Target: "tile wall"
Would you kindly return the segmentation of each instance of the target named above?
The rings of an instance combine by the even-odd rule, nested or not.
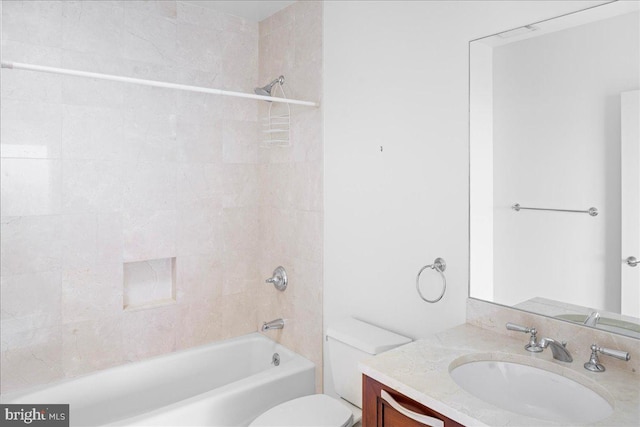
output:
[[[260,148],[258,125],[261,105],[252,101],[111,82],[2,69],[1,94],[1,390],[5,392],[63,379],[185,348],[255,331],[261,321],[283,316],[291,320],[280,339],[321,365],[321,320],[322,140],[318,112],[297,111],[291,146],[284,149]],[[7,60],[249,92],[270,75],[261,63],[267,35],[262,25],[182,1],[6,1],[2,3],[2,59]],[[151,302],[146,309],[123,309],[124,263],[175,258],[173,301]],[[320,49],[314,55],[289,57],[292,83],[296,72],[315,76],[299,86],[291,84],[291,96],[319,99]],[[278,263],[290,268],[292,285],[284,300],[268,290],[263,281]],[[312,18],[321,11],[313,3],[290,6],[297,19]]]
[[[267,335],[278,338],[283,344],[316,363],[316,385],[318,393],[322,391],[322,300],[323,278],[323,149],[321,109],[291,106],[290,145],[272,147],[262,142],[258,151],[259,179],[261,183],[261,251],[259,268],[261,276],[270,277],[274,268],[282,264],[287,270],[291,283],[285,292],[277,292],[273,286],[264,286],[259,294],[259,320],[270,320],[281,317],[286,319],[286,327],[280,332],[269,331]],[[295,3],[260,23],[259,81],[264,85],[282,74],[286,78],[283,88],[287,97],[322,103],[322,2],[303,1]],[[268,117],[268,105],[260,104],[259,118]],[[264,140],[266,135],[259,130],[259,139]]]

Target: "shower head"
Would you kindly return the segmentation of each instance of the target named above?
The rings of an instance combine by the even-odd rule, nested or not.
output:
[[[258,95],[267,96],[271,96],[272,94],[271,93],[273,86],[277,83],[281,85],[284,83],[284,76],[281,75],[265,86],[263,87],[258,87],[254,89],[254,92]]]

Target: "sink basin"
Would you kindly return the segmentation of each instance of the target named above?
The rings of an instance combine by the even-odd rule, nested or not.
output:
[[[562,375],[532,366],[511,362],[491,360],[468,361],[468,356],[453,362],[450,367],[450,375],[459,386],[479,399],[509,411],[523,415],[546,420],[569,423],[591,423],[605,418],[612,413],[613,407],[608,401],[592,389]]]
[[[615,319],[604,317],[600,317],[595,327],[595,328],[624,335],[630,336],[636,338],[640,338],[640,325],[622,320]],[[588,316],[583,314],[562,314],[560,315],[554,316],[559,319],[566,320],[576,323],[583,324]]]

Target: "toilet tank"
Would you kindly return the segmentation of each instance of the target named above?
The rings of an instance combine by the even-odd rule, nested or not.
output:
[[[411,342],[411,339],[353,318],[347,318],[327,328],[327,335],[329,358],[335,390],[341,397],[358,407],[362,408],[362,375],[358,368],[359,361],[407,343]]]

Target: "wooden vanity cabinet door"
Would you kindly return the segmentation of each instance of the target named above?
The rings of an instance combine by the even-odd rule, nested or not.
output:
[[[464,427],[464,426],[423,405],[368,377],[363,374],[363,410],[362,427],[424,427],[424,424],[414,420],[397,411],[381,397],[381,391],[386,390],[393,398],[397,402],[405,408],[413,412],[429,416],[443,421],[445,427]]]

